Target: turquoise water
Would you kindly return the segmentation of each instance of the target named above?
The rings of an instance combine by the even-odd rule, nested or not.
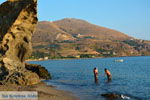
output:
[[[129,57],[109,58],[105,58],[87,59],[83,59],[63,60],[57,60],[39,61],[31,62],[29,63],[40,64],[46,67],[52,75],[53,79],[51,80],[45,81],[49,84],[57,86],[60,89],[70,91],[74,93],[81,100],[108,100],[101,96],[100,94],[107,93],[116,93],[125,95],[131,98],[129,99],[132,100],[150,100],[150,56],[145,56],[147,57]],[[93,69],[94,67],[98,67],[99,71],[99,84],[95,84],[93,76]],[[106,76],[104,74],[104,68],[108,68],[112,74],[113,79],[111,80],[113,81],[108,83],[106,80]],[[123,59],[125,61],[123,62],[116,62],[114,61],[119,59]]]

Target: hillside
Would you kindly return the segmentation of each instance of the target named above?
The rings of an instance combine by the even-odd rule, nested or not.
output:
[[[53,22],[59,27],[59,28],[68,33],[74,35],[78,35],[78,34],[90,36],[98,39],[104,40],[108,39],[106,40],[120,40],[129,39],[130,37],[122,33],[115,30],[110,29],[102,27],[92,24],[89,23],[83,20],[76,19],[72,18],[68,19],[70,18],[68,18],[61,20]]]
[[[75,58],[94,57],[105,57],[126,56],[135,56],[146,55],[150,55],[150,42],[148,41],[140,40],[136,39],[118,31],[111,29],[95,25],[90,23],[83,20],[71,18],[66,18],[64,19],[52,22],[44,21],[38,23],[36,30],[32,38],[33,48],[34,46],[33,58],[40,58],[46,56],[50,58]]]

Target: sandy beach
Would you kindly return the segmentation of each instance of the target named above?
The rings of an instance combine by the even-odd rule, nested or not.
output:
[[[38,100],[76,100],[78,99],[74,96],[73,95],[72,93],[56,89],[56,87],[48,85],[46,85],[46,83],[41,82],[41,83],[34,85],[24,86],[8,85],[0,85],[0,91],[37,91],[38,93]]]

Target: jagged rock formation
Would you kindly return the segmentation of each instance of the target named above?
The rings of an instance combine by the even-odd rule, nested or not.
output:
[[[44,69],[46,68],[40,65],[34,64],[30,64],[26,63],[25,66],[26,69],[31,71],[37,74],[40,78],[41,79],[51,79],[52,78],[51,75],[47,70],[48,69]]]
[[[35,27],[37,23],[37,0],[7,0],[7,1],[0,5],[0,83],[3,84],[9,84],[7,83],[15,84],[26,85],[35,84],[39,82],[39,77],[37,74],[30,71],[25,68],[25,59],[29,57],[30,56],[32,51],[31,40],[32,35],[34,31]]]

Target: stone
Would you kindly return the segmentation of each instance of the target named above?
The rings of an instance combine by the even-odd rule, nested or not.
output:
[[[21,85],[26,85],[35,84],[39,82],[39,76],[31,71],[26,69],[25,66],[25,59],[26,59],[31,55],[32,51],[31,40],[32,34],[33,34],[38,20],[37,17],[37,0],[7,0],[7,1],[0,5],[0,83],[3,84],[8,84],[8,83]]]
[[[132,98],[126,95],[113,93],[104,93],[106,94],[102,94],[100,95],[108,99],[109,100],[120,100],[124,99],[127,100]],[[137,100],[135,97],[134,100]]]
[[[20,85],[31,85],[32,83],[32,85],[35,84],[39,83],[40,82],[39,77],[36,73],[33,73],[29,71],[24,71],[26,72],[14,72],[8,76],[7,80],[5,80],[5,84],[9,84]]]
[[[30,64],[26,63],[25,66],[26,69],[31,71],[37,74],[38,75],[40,79],[46,79],[47,80],[52,78],[50,73],[49,73],[47,69],[44,69],[46,68],[42,66],[37,64]]]
[[[114,100],[115,99],[119,99],[120,98],[121,100],[121,95],[113,93],[108,93],[104,94],[101,94],[101,96]]]
[[[37,21],[37,17],[36,2],[33,0],[8,0],[7,2],[3,3],[0,7],[0,37],[1,45],[0,43],[1,55],[4,57],[11,60],[16,61],[20,60],[20,62],[26,61],[24,60],[31,55],[32,48],[31,45],[31,37],[34,31]],[[13,56],[13,60],[12,58]]]

